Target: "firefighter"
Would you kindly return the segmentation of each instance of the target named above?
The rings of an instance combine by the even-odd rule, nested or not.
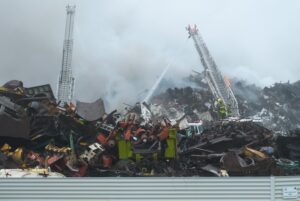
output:
[[[220,97],[217,101],[217,106],[219,115],[221,119],[224,119],[226,117],[227,113],[226,107],[223,101],[222,99],[221,101]]]

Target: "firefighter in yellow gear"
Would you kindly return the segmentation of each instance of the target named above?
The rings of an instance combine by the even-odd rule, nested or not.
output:
[[[218,111],[220,118],[223,119],[227,116],[227,112],[226,107],[224,103],[224,101],[219,98],[217,101]]]

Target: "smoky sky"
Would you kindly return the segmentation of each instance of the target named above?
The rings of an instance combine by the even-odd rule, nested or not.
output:
[[[223,73],[229,77],[243,79],[260,86],[268,86],[275,82],[297,81],[300,77],[299,65],[300,37],[300,1],[294,0],[285,1],[269,0],[184,0],[59,0],[0,0],[0,23],[1,27],[0,38],[0,82],[4,83],[9,80],[14,79],[22,80],[25,86],[31,86],[50,83],[55,92],[61,66],[64,31],[66,15],[65,8],[67,4],[76,4],[73,56],[72,64],[75,78],[75,99],[91,102],[101,97],[106,101],[106,109],[110,110],[124,103],[132,104],[145,96],[145,90],[149,89],[166,66],[171,65],[166,78],[173,81],[174,85],[179,84],[182,77],[189,75],[192,70],[203,71],[192,41],[187,39],[188,35],[185,28],[188,24],[197,24],[200,32],[217,64]]]

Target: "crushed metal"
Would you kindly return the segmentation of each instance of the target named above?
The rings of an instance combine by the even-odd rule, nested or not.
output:
[[[275,135],[273,130],[266,128],[262,122],[254,119],[220,119],[217,112],[212,96],[208,90],[196,91],[192,88],[176,89],[168,89],[165,94],[152,98],[156,104],[138,103],[124,114],[120,114],[116,110],[106,114],[103,100],[99,99],[93,103],[77,102],[77,105],[70,104],[63,107],[56,102],[50,85],[43,85],[24,89],[22,81],[13,80],[0,87],[0,168],[5,176],[7,172],[17,172],[22,175],[22,170],[31,171],[33,175],[50,175],[55,171],[61,176],[73,177],[130,176],[217,176],[221,177],[238,176],[296,175],[300,173],[299,166],[300,156],[299,143],[300,132],[296,128],[285,135]],[[264,94],[269,94],[269,98],[277,93],[267,88]],[[295,93],[291,93],[292,100],[296,100]],[[281,108],[280,103],[275,108]],[[243,99],[238,95],[238,100]]]

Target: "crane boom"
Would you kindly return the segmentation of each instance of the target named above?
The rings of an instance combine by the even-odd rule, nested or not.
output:
[[[224,103],[228,112],[229,110],[230,112],[228,115],[236,117],[239,117],[239,112],[238,103],[234,94],[230,86],[226,82],[224,78],[218,68],[214,60],[210,54],[208,49],[204,41],[198,32],[197,26],[191,27],[190,25],[186,28],[189,34],[189,38],[192,38],[194,42],[195,46],[196,49],[200,57],[200,59],[205,71],[205,77],[210,88],[213,94],[216,99],[221,99]]]
[[[61,106],[62,106],[66,103],[70,103],[72,101],[74,92],[74,78],[72,74],[72,62],[73,40],[73,28],[74,24],[75,6],[71,6],[69,4],[66,8],[67,14],[65,32],[65,36],[63,48],[63,54],[61,70],[60,74],[59,79],[57,94],[58,101],[59,101]]]

